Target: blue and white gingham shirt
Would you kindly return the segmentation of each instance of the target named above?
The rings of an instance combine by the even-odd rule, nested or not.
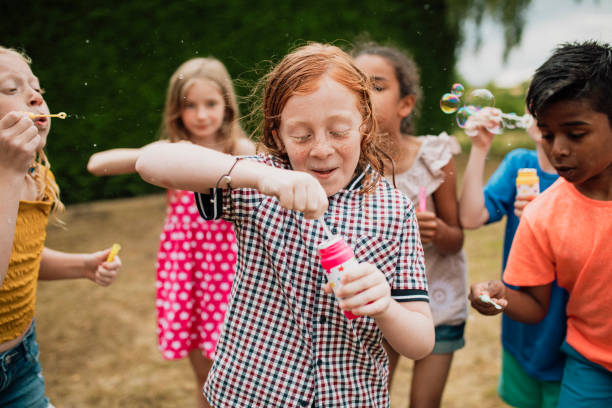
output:
[[[317,247],[326,237],[320,222],[304,219],[303,214],[282,208],[276,198],[264,195],[253,189],[213,190],[208,194],[196,193],[196,202],[201,215],[208,220],[221,217],[234,223],[239,247],[236,271],[222,335],[217,345],[215,361],[204,388],[207,399],[214,407],[320,407],[331,408],[388,407],[388,361],[381,343],[382,335],[373,318],[363,317],[349,322],[340,309],[333,294],[326,294],[321,290],[326,281],[326,273],[320,264]],[[428,301],[424,260],[414,210],[410,200],[384,180],[379,183],[373,195],[358,194],[365,171],[348,186],[329,198],[329,207],[324,217],[333,232],[342,236],[353,249],[359,262],[373,263],[384,273],[392,289],[392,295],[398,302],[415,301]],[[290,164],[268,154],[248,158],[279,168],[290,169]]]

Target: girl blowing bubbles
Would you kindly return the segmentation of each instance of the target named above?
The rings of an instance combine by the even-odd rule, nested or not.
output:
[[[435,325],[436,341],[432,354],[415,362],[410,395],[410,407],[439,407],[454,353],[465,345],[463,334],[467,313],[467,273],[465,256],[462,250],[463,232],[459,224],[456,191],[456,175],[453,152],[458,153],[459,147],[455,140],[444,133],[438,136],[433,135],[417,137],[413,135],[413,125],[414,109],[421,94],[417,67],[413,60],[395,48],[365,42],[354,50],[355,64],[372,79],[372,97],[378,123],[396,162],[394,178],[399,188],[414,202],[418,202],[419,189],[424,188],[427,199],[426,208],[419,210],[416,215],[424,250],[429,288],[432,294],[431,305]],[[398,353],[387,346],[392,376],[398,361]]]
[[[168,190],[168,207],[157,259],[157,304],[159,348],[165,359],[179,359],[188,355],[198,383],[197,397],[199,406],[208,406],[200,391],[211,367],[217,341],[222,325],[233,278],[236,259],[236,240],[232,224],[221,219],[206,221],[199,217],[192,193],[179,190]],[[162,138],[172,142],[185,141],[229,154],[254,154],[255,147],[245,136],[237,121],[239,114],[231,78],[221,62],[212,58],[195,58],[183,63],[170,78],[162,128]],[[143,149],[114,149],[94,154],[88,164],[88,170],[97,175],[113,175],[135,172],[135,164]]]
[[[265,78],[263,102],[262,144],[267,153],[242,159],[201,147],[176,144],[168,147],[150,146],[139,157],[136,168],[145,180],[162,186],[200,191],[195,198],[204,217],[221,216],[235,224],[239,249],[236,275],[222,336],[218,344],[218,354],[205,387],[205,394],[213,406],[366,407],[389,405],[387,385],[388,366],[381,336],[403,355],[417,359],[428,355],[433,345],[434,333],[427,298],[422,250],[414,211],[409,200],[381,177],[382,161],[375,142],[376,126],[372,113],[368,79],[338,47],[313,43],[288,54]],[[339,304],[333,294],[315,248],[326,238],[321,223],[312,219],[320,217],[350,244],[360,264],[343,278],[343,288],[338,290]],[[349,322],[341,310],[348,310],[361,317]]]
[[[11,49],[0,47],[0,188],[2,192],[0,208],[0,361],[3,369],[0,373],[0,406],[46,407],[50,405],[45,393],[38,353],[34,321],[34,311],[37,279],[48,280],[78,278],[87,278],[102,286],[108,286],[113,282],[121,264],[118,256],[111,262],[104,262],[111,248],[90,254],[70,254],[45,248],[46,227],[50,213],[58,214],[63,208],[59,196],[59,189],[50,170],[50,166],[43,151],[50,128],[50,119],[43,117],[30,118],[29,114],[49,114],[38,80],[31,71],[28,58]]]

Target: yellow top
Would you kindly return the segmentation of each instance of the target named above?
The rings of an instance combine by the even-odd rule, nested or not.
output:
[[[20,201],[12,251],[7,274],[0,290],[0,344],[14,339],[24,332],[33,319],[39,270],[46,236],[46,229],[52,204],[51,200],[45,201]]]

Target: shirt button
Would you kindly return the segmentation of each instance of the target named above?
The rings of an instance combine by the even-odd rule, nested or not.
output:
[[[299,405],[303,407],[306,407],[308,405],[308,401],[304,400],[299,400]]]
[[[319,323],[323,324],[327,321],[326,320],[325,316],[321,316],[319,320]]]
[[[321,366],[323,363],[322,359],[318,358],[316,362],[317,366]]]

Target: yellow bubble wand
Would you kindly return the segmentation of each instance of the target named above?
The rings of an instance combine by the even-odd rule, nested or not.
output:
[[[49,117],[49,118],[53,117],[61,119],[65,119],[67,116],[68,115],[64,112],[62,112],[55,114],[37,114],[29,112],[24,112],[28,114],[31,119],[34,119],[42,117]]]
[[[121,248],[120,244],[114,243],[112,246],[108,256],[106,260],[106,262],[110,262],[114,260],[115,256],[117,255]]]

